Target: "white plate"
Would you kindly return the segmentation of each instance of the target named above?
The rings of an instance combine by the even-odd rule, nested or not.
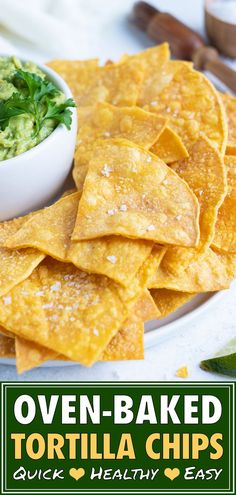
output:
[[[207,310],[221,298],[224,293],[222,290],[222,292],[212,293],[205,293],[197,295],[190,301],[168,317],[162,320],[157,320],[149,321],[145,326],[145,348],[153,346],[171,337],[172,334],[175,334],[183,328],[183,326],[187,324],[194,319]],[[75,365],[77,363],[62,361],[49,361],[41,365],[45,367],[62,367]],[[15,359],[11,358],[0,358],[0,364],[13,365],[15,366]]]

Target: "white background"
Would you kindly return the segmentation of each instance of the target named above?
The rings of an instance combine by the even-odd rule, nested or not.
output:
[[[236,285],[224,293],[223,297],[210,310],[179,330],[168,340],[147,350],[144,361],[137,362],[99,363],[89,370],[78,366],[37,369],[18,377],[13,366],[0,365],[0,380],[54,380],[58,381],[79,380],[89,380],[93,381],[108,380],[116,381],[121,380],[179,380],[175,376],[176,369],[184,365],[188,366],[190,380],[222,380],[226,378],[203,372],[199,367],[199,362],[215,353],[232,338],[236,336]],[[76,42],[68,56],[68,43],[65,43],[65,52],[61,55],[81,58],[100,57],[104,62],[107,58],[116,59],[125,52],[134,53],[148,46],[150,42],[140,33],[127,23],[127,16],[133,4],[133,0],[66,0],[68,11],[68,20],[73,26]],[[161,9],[173,13],[196,30],[204,33],[203,0],[154,0],[152,3]],[[40,47],[24,41],[4,30],[0,27],[0,34],[13,43],[17,52],[32,59],[43,62],[59,54],[56,46],[49,42],[47,49],[44,42]],[[62,14],[66,2],[62,0],[50,0],[51,8],[60,14],[60,7]],[[28,2],[31,8],[34,1],[24,0],[24,5]],[[40,4],[40,0],[35,1],[35,6]]]

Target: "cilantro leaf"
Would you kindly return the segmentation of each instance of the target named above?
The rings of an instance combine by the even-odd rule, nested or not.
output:
[[[20,110],[25,111],[22,113],[34,113],[34,109],[31,101],[27,98],[22,96],[18,93],[13,93],[13,94],[9,99],[5,101],[5,106],[7,109],[16,110]]]
[[[28,103],[24,100],[18,97],[17,97],[13,94],[11,98],[10,98],[5,102],[0,102],[0,129],[5,130],[5,129],[9,123],[10,118],[13,117],[26,113],[29,113]]]
[[[28,88],[29,95],[34,101],[38,101],[44,96],[56,96],[59,92],[58,88],[50,81],[46,80],[34,73],[31,73],[21,69],[17,70],[14,78],[22,82],[24,87]]]
[[[45,121],[52,118],[56,123],[62,123],[69,129],[71,128],[72,118],[72,113],[69,109],[69,107],[75,107],[75,103],[72,99],[68,99],[61,103],[58,103],[54,97],[61,93],[58,88],[50,81],[41,77],[36,74],[20,69],[16,71],[14,78],[16,85],[19,89],[19,91],[15,92],[8,100],[0,102],[0,129],[4,130],[12,117],[24,114],[28,114],[32,116],[35,128],[34,137],[39,133]]]
[[[69,109],[69,107],[75,107],[75,102],[71,99],[67,99],[66,101],[60,104],[56,104],[56,102],[48,100],[47,101],[47,111],[43,118],[42,122],[48,119],[53,119],[60,123],[62,123],[68,128],[66,129],[70,129],[72,121],[72,116],[71,118],[72,113]]]

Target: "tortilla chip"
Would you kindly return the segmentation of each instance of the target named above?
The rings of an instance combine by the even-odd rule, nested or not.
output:
[[[180,61],[170,61],[170,56],[169,45],[166,43],[149,48],[137,54],[129,56],[126,55],[122,57],[121,61],[134,60],[142,62],[144,65],[144,75],[142,84],[140,89],[138,101],[138,106],[142,107],[148,104],[155,105],[155,100],[157,96],[172,79],[175,73],[183,67],[185,66],[192,67],[192,63]]]
[[[138,322],[130,318],[123,327],[120,331],[112,340],[101,356],[100,360],[103,361],[134,360],[140,360],[144,358],[144,325],[142,321]]]
[[[77,267],[84,271],[91,273],[95,273],[107,276],[124,286],[128,287],[140,268],[151,252],[153,246],[153,242],[142,240],[132,240],[116,236],[111,236],[98,239],[83,241],[76,241],[72,242],[67,256],[68,261],[72,262]]]
[[[225,276],[229,278],[229,285],[232,280],[236,278],[236,254],[230,253],[225,254],[227,253],[220,252],[214,248],[213,249],[213,250],[217,255],[221,263],[224,267],[225,272]]]
[[[149,292],[145,290],[135,303],[133,310],[134,316],[128,318],[119,331],[112,339],[103,353],[99,360],[132,359],[142,359],[143,355],[143,332],[144,330],[142,321],[153,319],[160,315],[160,313]],[[16,360],[18,373],[22,373],[40,365],[49,360],[69,360],[65,356],[61,355],[54,351],[21,337],[16,337]]]
[[[203,74],[192,69],[185,65],[180,68],[174,75],[171,81],[157,95],[154,105],[149,104],[145,109],[152,111],[159,115],[170,119],[168,125],[180,136],[188,150],[197,141],[202,131],[211,140],[222,154],[224,154],[227,141],[227,125],[225,112],[221,98],[211,83]]]
[[[17,284],[26,279],[44,258],[44,255],[33,249],[26,249],[19,251],[12,251],[4,247],[6,242],[23,224],[26,219],[23,218],[22,218],[0,223],[0,296],[6,295]],[[5,298],[5,303],[7,306],[7,295]]]
[[[93,78],[97,71],[99,67],[99,59],[90,59],[81,61],[73,60],[53,60],[47,63],[48,66],[56,72],[66,81],[70,88],[77,103],[81,95],[83,95],[91,78]]]
[[[236,142],[235,144],[233,143],[229,143],[226,148],[226,155],[236,156]]]
[[[236,98],[235,98],[229,94],[225,93],[226,94],[220,94],[221,98],[222,98],[225,109],[228,122],[228,141],[226,151],[227,154],[231,155],[235,155],[236,153]]]
[[[165,318],[169,315],[176,311],[177,309],[185,304],[191,300],[196,294],[191,294],[184,292],[177,292],[173,290],[161,289],[151,290],[151,294],[154,300],[161,312],[161,318]]]
[[[167,248],[165,247],[155,245],[152,250],[152,251],[143,264],[139,270],[136,276],[136,280],[139,286],[143,288],[150,287],[150,284],[159,268],[164,257],[167,251]]]
[[[63,262],[67,261],[67,252],[70,245],[71,235],[73,231],[77,213],[80,194],[77,192],[65,196],[52,205],[39,211],[22,225],[18,230],[8,237],[5,246],[10,249],[20,249],[29,247],[34,248],[58,260]]]
[[[60,199],[62,199],[72,194],[77,192],[77,189],[76,188],[72,188],[70,189],[65,191],[60,197]]]
[[[4,327],[0,326],[0,336],[1,334],[3,335],[10,338],[14,339],[15,337],[13,333],[5,329]]]
[[[199,258],[201,251],[207,250],[211,243],[214,237],[218,211],[224,199],[227,189],[226,169],[221,156],[217,150],[206,137],[202,135],[198,142],[191,149],[189,158],[171,165],[171,167],[180,177],[186,181],[198,199],[200,206],[200,242],[196,249],[190,249],[173,247],[169,249],[166,255],[166,259],[168,259],[168,270],[174,275],[178,275],[180,271]]]
[[[186,181],[198,199],[200,206],[200,242],[199,249],[206,245],[209,246],[214,236],[214,232],[218,211],[224,200],[227,190],[227,183],[226,168],[223,160],[220,154],[207,138],[202,135],[200,139],[195,144],[190,151],[190,157],[184,160],[171,165],[171,167],[180,177]]]
[[[156,142],[151,148],[151,152],[155,154],[163,161],[168,164],[188,157],[189,156],[188,152],[181,139],[171,128],[167,126],[163,130]]]
[[[102,361],[129,360],[139,360],[144,358],[144,345],[143,340],[144,330],[144,326],[142,322],[133,321],[129,319],[122,329],[113,338],[111,342],[103,352],[99,360]],[[63,356],[60,356],[55,352],[38,345],[25,339],[17,337],[15,341],[17,370],[20,374],[39,366],[50,360],[66,361],[68,359]],[[6,355],[7,349],[1,349],[1,336],[0,339],[0,357],[14,357],[15,353],[10,356]],[[9,339],[10,342],[14,344],[14,340]],[[4,339],[8,340],[5,336]]]
[[[88,366],[93,364],[111,339],[115,335],[130,311],[135,300],[141,292],[140,288],[131,286],[127,289],[123,289],[104,276],[89,275],[76,269],[73,265],[60,263],[47,257],[44,262],[34,270],[31,276],[8,293],[8,305],[4,304],[4,300],[0,297],[0,324],[8,330],[15,334],[57,351],[71,359]]]
[[[155,303],[151,295],[149,290],[145,289],[141,294],[137,300],[135,302],[132,309],[133,316],[135,317],[137,321],[141,320],[145,322],[150,320],[159,318],[160,314],[160,312]]]
[[[58,353],[29,340],[16,336],[15,341],[15,352],[17,372],[20,374],[40,366],[45,362],[57,359]],[[68,360],[65,357],[64,360]]]
[[[139,269],[151,252],[153,246],[153,242],[142,240],[132,240],[117,236],[113,236],[95,240],[71,242],[71,236],[74,228],[75,220],[78,208],[80,193],[73,193],[64,197],[51,206],[40,211],[27,221],[23,225],[14,235],[7,239],[6,246],[12,249],[21,249],[27,247],[35,248],[62,262],[70,262],[83,271],[105,275],[111,278],[124,286],[128,286],[137,273]]]
[[[221,251],[226,252],[236,253],[236,156],[225,156],[225,163],[227,167],[228,189],[227,195],[222,205],[219,210],[218,215],[215,232],[215,236],[213,241],[213,245]]]
[[[192,293],[216,291],[228,288],[235,272],[232,263],[234,259],[225,259],[209,248],[205,255],[199,254],[195,261],[183,270],[181,266],[177,274],[173,275],[169,269],[168,260],[164,258],[160,266],[149,285],[149,288],[163,288],[176,291]]]
[[[3,335],[0,335],[0,358],[11,358],[15,357],[15,343],[14,339],[7,337]]]
[[[156,95],[157,90],[162,88],[163,84],[166,84],[167,74],[167,67],[169,62],[170,56],[170,52],[168,43],[163,43],[163,44],[149,48],[145,50],[134,55],[123,55],[120,62],[124,62],[130,60],[136,61],[140,61],[143,63],[144,75],[143,81],[140,89],[138,101],[138,106],[142,106],[144,102],[148,101],[152,101],[152,97]]]
[[[199,233],[198,226],[199,205],[195,196],[190,190],[187,184],[183,181],[166,165],[154,155],[128,141],[120,139],[100,141],[95,148],[93,157],[90,164],[78,210],[76,223],[72,238],[74,240],[90,239],[110,235],[121,235],[131,238],[140,238],[154,241],[161,244],[172,244],[186,246],[195,246],[198,242]]]
[[[166,119],[160,118],[149,112],[147,112],[137,107],[116,107],[105,103],[101,103],[93,107],[83,107],[78,110],[79,125],[79,129],[73,174],[74,179],[78,190],[82,190],[84,181],[88,170],[88,165],[91,158],[94,145],[97,139],[118,137],[128,139],[133,142],[148,149],[155,143],[166,124]]]
[[[100,361],[131,360],[143,359],[144,355],[144,341],[143,343],[144,326],[142,322],[134,321],[130,318],[118,333],[113,338],[104,351],[99,359]],[[17,371],[21,374],[34,368],[40,366],[45,362],[50,360],[67,361],[68,359],[62,355],[58,355],[56,352],[22,338],[16,337],[15,341]],[[0,338],[0,357],[13,357],[15,356],[15,354],[8,356],[6,355],[7,349],[5,351],[6,343],[2,351],[1,346],[1,335]],[[14,344],[14,340],[8,339],[10,344]],[[6,340],[8,338],[2,337]]]
[[[105,101],[118,106],[131,106],[136,104],[140,88],[144,74],[144,64],[138,60],[128,60],[118,64],[111,64],[101,67],[96,66],[96,61],[78,61],[74,62],[68,61],[51,61],[48,65],[59,73],[66,81],[70,87],[74,96],[75,100],[79,106],[87,106],[96,104],[96,103]]]

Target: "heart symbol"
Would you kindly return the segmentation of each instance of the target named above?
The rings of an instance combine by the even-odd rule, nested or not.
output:
[[[82,468],[77,468],[79,469],[73,468],[71,468],[69,472],[70,476],[76,480],[77,481],[85,475],[85,470]]]
[[[172,468],[174,469],[168,468],[167,467],[164,471],[164,475],[167,477],[172,481],[180,475],[180,470],[177,468]]]

